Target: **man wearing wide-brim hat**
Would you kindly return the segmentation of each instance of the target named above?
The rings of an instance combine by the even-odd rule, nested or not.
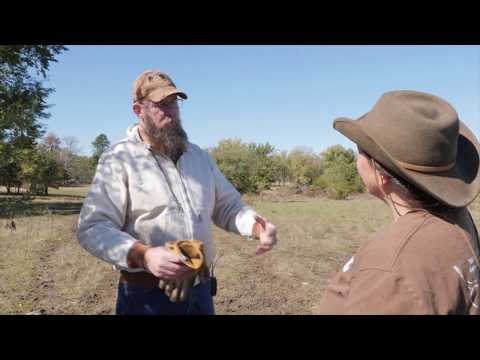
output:
[[[414,91],[392,91],[383,95],[369,112],[357,120],[339,118],[334,121],[334,128],[358,145],[357,169],[368,191],[388,205],[395,221],[374,234],[346,263],[341,270],[332,280],[321,303],[320,312],[324,314],[480,314],[480,291],[479,235],[467,206],[472,203],[480,192],[480,146],[478,140],[459,118],[454,108],[446,101],[436,96]]]

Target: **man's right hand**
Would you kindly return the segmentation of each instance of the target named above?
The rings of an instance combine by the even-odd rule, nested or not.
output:
[[[192,274],[192,269],[183,264],[180,257],[166,249],[163,245],[156,247],[151,247],[147,248],[144,254],[144,266],[147,271],[160,278],[182,280],[187,276]]]

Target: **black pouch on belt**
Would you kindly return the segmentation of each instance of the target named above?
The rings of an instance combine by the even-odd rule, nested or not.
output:
[[[217,292],[217,279],[214,274],[214,269],[221,255],[217,255],[215,259],[210,267],[209,272],[210,280],[211,288],[210,286],[211,296],[216,296]]]
[[[212,276],[210,279],[211,288],[211,296],[216,296],[217,292],[217,281],[216,277]]]

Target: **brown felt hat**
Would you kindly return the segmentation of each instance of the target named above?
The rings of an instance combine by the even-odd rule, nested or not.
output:
[[[476,198],[480,191],[480,180],[479,161],[480,145],[473,133],[458,118],[456,110],[446,101],[436,96],[414,91],[392,91],[382,95],[371,111],[356,120],[345,118],[336,118],[333,124],[334,128],[354,142],[364,151],[390,171],[404,179],[443,203],[453,207],[463,207],[468,205]]]
[[[133,102],[142,100],[146,98],[154,102],[158,102],[171,95],[176,94],[182,98],[187,100],[187,95],[183,92],[178,90],[172,80],[166,73],[156,70],[147,70],[140,74],[134,82],[133,87]]]

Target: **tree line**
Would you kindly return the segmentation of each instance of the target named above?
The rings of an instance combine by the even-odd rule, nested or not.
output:
[[[54,89],[45,87],[42,81],[46,79],[51,64],[57,61],[57,56],[68,49],[64,46],[50,45],[26,45],[0,46],[0,186],[6,187],[8,193],[15,191],[19,193],[21,188],[32,194],[48,194],[48,187],[72,184],[87,184],[91,182],[100,156],[111,144],[105,133],[97,136],[92,143],[93,151],[92,157],[79,155],[78,141],[75,137],[67,136],[61,139],[54,133],[45,134],[45,129],[40,120],[49,118],[47,99]],[[224,174],[241,193],[259,193],[275,184],[305,186],[325,191],[329,197],[340,199],[353,192],[363,192],[363,186],[355,167],[355,153],[338,145],[333,146],[318,154],[306,148],[299,147],[289,151],[278,151],[270,144],[243,143],[240,139],[226,139],[208,150]]]
[[[364,186],[358,174],[356,167],[356,153],[350,149],[346,149],[340,145],[335,145],[330,147],[318,154],[305,147],[297,147],[290,151],[278,151],[270,144],[243,143],[240,139],[224,139],[215,147],[208,149],[215,161],[226,177],[236,188],[240,193],[258,193],[266,189],[270,189],[273,184],[307,187],[324,191],[330,198],[339,199],[345,199],[349,194],[364,191]]]
[[[27,147],[17,147],[12,144],[0,143],[0,186],[5,186],[8,195],[13,192],[20,193],[21,189],[30,194],[37,194],[48,195],[48,188],[53,187],[89,184],[93,179],[98,161],[102,153],[110,146],[110,142],[105,134],[99,134],[92,143],[93,151],[93,156],[85,156],[79,154],[78,140],[72,136],[67,136],[61,139],[54,133],[50,132],[37,144]]]
[[[56,45],[14,45],[8,46],[0,45],[0,186],[5,186],[8,193],[13,191],[20,192],[21,187],[31,194],[48,194],[48,187],[74,183],[90,183],[100,154],[110,145],[108,139],[104,134],[100,134],[93,142],[94,151],[91,157],[79,156],[78,140],[70,135],[60,140],[57,135],[50,133],[44,136],[46,131],[40,120],[49,118],[47,98],[55,89],[45,87],[43,82],[47,77],[51,64],[57,62],[57,56],[68,49],[64,46]]]

